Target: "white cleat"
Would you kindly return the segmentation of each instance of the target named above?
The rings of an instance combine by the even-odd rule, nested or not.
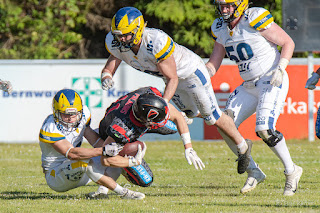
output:
[[[299,181],[301,176],[302,176],[303,170],[302,168],[296,165],[294,165],[294,172],[291,174],[285,174],[286,178],[286,181],[284,190],[283,195],[287,196],[291,196],[294,195],[297,190]]]
[[[97,192],[92,192],[87,194],[87,198],[90,199],[108,199],[108,194],[103,192],[95,191]]]
[[[188,117],[187,116],[184,112],[181,112],[181,113],[185,120],[188,125],[191,125],[193,123],[193,119]]]
[[[262,182],[266,179],[266,176],[259,167],[248,171],[248,177],[246,181],[246,182],[243,187],[240,191],[243,194],[245,194],[255,189],[258,184]]]
[[[141,200],[145,198],[145,194],[138,192],[132,191],[128,189],[125,189],[125,191],[124,195],[121,195],[121,198],[124,199],[130,199]]]

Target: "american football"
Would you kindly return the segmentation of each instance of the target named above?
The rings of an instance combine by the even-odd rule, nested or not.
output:
[[[140,143],[142,150],[144,147],[144,143],[140,141],[134,141],[136,142],[127,143],[120,152],[119,155],[122,156],[126,156],[124,155],[131,156],[135,156],[138,150],[138,146]]]

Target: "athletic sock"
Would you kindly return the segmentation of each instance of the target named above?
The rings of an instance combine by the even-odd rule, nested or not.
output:
[[[120,195],[124,195],[125,191],[125,188],[121,187],[118,183],[113,191]]]
[[[274,147],[270,147],[271,149],[278,157],[282,162],[284,166],[286,175],[287,174],[292,174],[290,173],[294,172],[294,164],[290,155],[290,153],[287,147],[284,136],[283,139],[279,142]]]
[[[248,147],[247,143],[246,142],[244,138],[240,144],[237,144],[237,148],[239,153],[242,154],[243,154],[247,151]]]

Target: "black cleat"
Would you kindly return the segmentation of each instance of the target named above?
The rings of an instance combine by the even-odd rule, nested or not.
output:
[[[246,138],[246,142],[248,146],[248,147],[247,151],[243,154],[238,154],[238,159],[235,161],[238,161],[238,165],[237,169],[239,174],[241,174],[245,172],[249,165],[250,161],[251,152],[252,146],[253,145],[251,140],[247,139]]]

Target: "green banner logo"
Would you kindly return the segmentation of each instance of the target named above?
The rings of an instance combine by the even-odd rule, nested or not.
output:
[[[101,108],[102,106],[102,92],[100,78],[90,77],[79,77],[77,78],[72,78],[72,88],[78,92],[81,96],[84,103],[86,105],[90,108]]]

